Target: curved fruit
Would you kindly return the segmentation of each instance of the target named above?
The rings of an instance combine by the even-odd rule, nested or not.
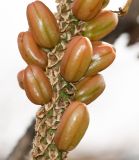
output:
[[[92,61],[86,73],[86,76],[92,76],[105,69],[110,65],[111,65],[114,60],[116,55],[115,50],[112,45],[108,44],[110,43],[102,42],[94,42],[92,43],[93,47],[94,55],[92,57]]]
[[[59,150],[68,151],[69,151],[75,148],[81,140],[85,133],[88,127],[89,121],[89,117],[87,109],[85,104],[78,101],[74,101],[76,102],[72,102],[66,110],[62,117],[62,118],[56,132],[56,134],[54,138],[54,140]]]
[[[73,13],[75,16],[77,18],[81,20],[86,21],[91,20],[93,18],[101,11],[104,0],[74,0],[73,3],[72,9]]]
[[[114,13],[111,11],[105,11],[107,10],[100,12],[95,18],[88,22],[86,22],[83,28],[83,35],[89,38],[90,40],[95,41],[99,40],[106,36],[107,35],[115,29],[118,23],[118,14]]]
[[[48,48],[52,48],[58,43],[60,38],[60,34],[58,26],[56,19],[53,14],[45,4],[44,4],[40,1],[35,1],[28,5],[27,10],[27,17],[29,26],[35,40],[40,47]]]
[[[23,85],[24,77],[24,70],[20,70],[22,71],[18,72],[17,77],[18,82],[21,89],[24,89],[24,83]]]
[[[85,78],[82,80],[77,84],[76,84],[75,88],[76,87],[75,99],[80,101],[86,104],[88,104],[95,100],[104,90],[105,88],[105,84],[104,80],[102,76],[98,74],[99,75],[92,76],[94,77],[89,77]]]
[[[66,81],[70,82],[74,82],[79,80],[86,72],[91,62],[92,55],[93,53],[92,45],[89,39],[85,37],[81,36],[76,36],[71,40],[67,46],[67,48],[63,57],[61,63],[60,71],[62,76],[63,76]]]
[[[110,0],[104,0],[102,7],[103,5],[103,9],[104,8],[109,4]]]
[[[52,96],[52,88],[48,78],[47,77],[41,68],[35,65],[30,65],[25,69],[24,74],[24,88],[27,96],[30,100],[32,102],[36,104],[40,104],[41,105],[46,104],[51,100]]]
[[[48,61],[47,54],[38,47],[34,40],[32,36],[32,33],[28,31],[26,32],[21,32],[18,36],[18,47],[22,57],[26,62],[28,64],[34,64],[39,66],[44,69],[45,69],[48,63]]]

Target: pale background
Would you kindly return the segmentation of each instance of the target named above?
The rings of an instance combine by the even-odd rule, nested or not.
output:
[[[105,92],[94,102],[90,105],[88,107],[90,114],[90,124],[86,134],[80,144],[71,154],[71,158],[74,160],[78,160],[79,156],[85,157],[86,156],[93,156],[93,155],[116,150],[122,152],[123,156],[133,157],[130,160],[135,160],[138,155],[139,156],[139,96],[139,60],[136,58],[139,53],[139,43],[129,47],[126,46],[128,42],[128,34],[124,34],[114,43],[117,50],[117,57],[113,65],[103,72],[104,77],[107,85]],[[32,1],[30,0],[23,1],[21,0],[16,0],[12,1],[6,0],[1,2],[0,9],[0,18],[1,22],[0,27],[0,99],[0,159],[3,160],[9,154],[20,138],[24,133],[31,122],[38,108],[38,106],[33,105],[26,97],[23,91],[18,86],[16,76],[18,71],[26,67],[26,65],[23,61],[19,53],[16,42],[18,33],[22,31],[26,31],[28,28],[26,18],[26,5]],[[118,0],[116,1],[112,0],[108,8],[115,10],[124,3],[124,0]],[[55,5],[53,0],[43,0],[44,3],[54,11],[55,11]]]

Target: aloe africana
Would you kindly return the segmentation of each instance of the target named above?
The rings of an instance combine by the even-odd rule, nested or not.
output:
[[[28,24],[31,25],[30,30],[34,32],[34,38],[39,47],[49,47],[47,48],[42,48],[44,52],[47,51],[48,61],[48,65],[45,72],[49,79],[53,89],[53,94],[52,99],[49,103],[42,106],[39,110],[36,115],[36,125],[35,127],[36,135],[33,142],[33,147],[31,153],[32,160],[43,160],[47,159],[54,160],[63,160],[67,159],[67,152],[69,149],[62,151],[55,143],[54,139],[57,128],[63,114],[66,109],[69,105],[75,98],[76,85],[72,83],[68,82],[61,76],[60,71],[60,66],[61,60],[67,47],[67,43],[74,37],[78,35],[78,36],[82,36],[82,32],[83,26],[85,22],[78,20],[73,14],[71,9],[73,0],[57,0],[58,6],[58,13],[54,16],[56,17],[60,32],[60,40],[58,43],[59,37],[57,34],[55,41],[51,40],[54,39],[48,34],[42,40],[40,35],[34,31],[34,25],[36,28],[36,24],[33,22]],[[46,39],[51,42],[45,46],[44,41]],[[55,29],[55,33],[56,35],[58,30],[54,24],[53,28]],[[27,81],[23,80],[25,85],[26,87],[26,82]],[[53,49],[47,49],[51,47]],[[44,35],[42,33],[44,30],[40,34]],[[22,79],[19,80],[22,81]],[[33,17],[32,13],[31,14]],[[50,16],[51,18],[51,13]],[[32,26],[33,23],[33,28]],[[46,30],[46,25],[45,28]],[[91,64],[91,59],[90,62]],[[50,29],[51,32],[51,28]]]
[[[46,73],[49,78],[54,91],[54,95],[52,98],[52,102],[51,102],[46,105],[42,106],[39,110],[36,115],[36,124],[35,128],[36,132],[36,135],[33,142],[32,157],[33,160],[42,159],[56,159],[58,160],[67,159],[67,152],[60,151],[56,146],[53,139],[54,139],[56,129],[64,111],[70,103],[73,98],[74,92],[74,86],[70,83],[66,82],[60,75],[60,68],[59,63],[62,57],[63,57],[64,51],[66,49],[66,45],[68,41],[70,41],[72,37],[76,35],[80,35],[81,26],[83,22],[81,22],[74,17],[70,9],[70,8],[72,1],[66,0],[62,0],[64,1],[59,1],[58,8],[58,13],[56,17],[58,21],[61,33],[61,39],[60,43],[57,44],[54,49],[50,50],[47,49],[48,61],[48,66],[46,69]]]

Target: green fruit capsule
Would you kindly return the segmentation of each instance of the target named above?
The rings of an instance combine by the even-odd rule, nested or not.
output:
[[[73,13],[75,16],[77,18],[81,20],[86,21],[90,20],[96,16],[101,10],[104,2],[104,0],[74,0],[73,2],[72,9]]]
[[[76,36],[68,43],[67,48],[61,62],[60,71],[61,74],[66,81],[71,82],[75,82],[82,78],[83,76],[86,72],[91,62],[91,60],[93,52],[92,45],[89,39],[85,37],[81,36]]]
[[[23,85],[24,77],[24,70],[20,70],[22,71],[18,72],[17,77],[18,82],[21,89],[24,89],[24,83]]]
[[[33,64],[37,65],[43,69],[45,69],[48,63],[48,61],[47,54],[39,48],[34,40],[31,32],[27,31],[28,32],[21,32],[18,37],[18,46],[20,53],[22,57],[26,62],[28,64]]]
[[[93,48],[94,53],[92,57],[92,61],[86,73],[86,76],[92,76],[105,69],[110,65],[111,65],[114,60],[116,55],[115,50],[111,44],[104,42],[96,41],[98,42],[92,42]]]
[[[54,139],[54,141],[59,150],[65,151],[69,151],[73,149],[78,145],[85,133],[88,127],[89,121],[89,115],[85,104],[78,101],[75,101],[70,104],[64,113],[61,120],[56,132]]]
[[[24,88],[27,96],[32,103],[40,105],[46,104],[51,101],[52,95],[52,88],[48,78],[47,77],[41,68],[35,65],[29,65],[24,71],[24,79],[23,84],[24,82]]]
[[[92,41],[96,41],[101,39],[103,38],[113,31],[116,27],[118,23],[118,14],[114,13],[111,11],[105,11],[107,10],[100,12],[96,17],[88,22],[86,22],[83,28],[83,35],[87,37]]]
[[[100,96],[102,92],[103,92],[105,88],[105,84],[104,80],[102,76],[98,74],[99,75],[96,75],[92,77],[87,77],[85,78],[75,85],[76,88],[75,99],[82,102],[86,104],[88,104],[95,100],[98,96]]]
[[[29,26],[35,40],[40,47],[48,48],[52,48],[58,43],[60,38],[60,34],[58,26],[56,19],[53,14],[45,4],[40,1],[35,1],[28,5],[27,10],[27,17]]]

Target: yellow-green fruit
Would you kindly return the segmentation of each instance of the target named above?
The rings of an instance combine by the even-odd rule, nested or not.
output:
[[[104,80],[102,76],[98,74],[98,75],[93,76],[91,77],[87,77],[85,78],[75,85],[76,89],[75,95],[75,99],[82,102],[86,104],[88,104],[95,100],[98,96],[100,96],[102,92],[103,92],[105,88],[105,84]]]
[[[93,51],[94,53],[92,57],[92,61],[86,73],[86,76],[92,76],[105,69],[110,65],[111,65],[114,60],[116,55],[115,50],[111,44],[104,42],[96,41],[98,42],[92,42],[93,47]]]
[[[108,11],[104,10],[106,11],[101,11],[96,17],[88,22],[86,22],[83,28],[83,35],[87,37],[92,41],[96,41],[101,39],[103,38],[113,31],[116,27],[118,23],[118,14],[111,12],[113,11]]]
[[[81,20],[86,21],[90,20],[96,16],[101,10],[102,9],[104,0],[74,0],[73,3],[72,8],[73,14],[74,14],[76,18]]]
[[[59,150],[65,151],[69,151],[73,149],[78,145],[85,133],[88,127],[89,121],[89,115],[85,104],[78,101],[75,101],[70,104],[64,113],[61,120],[59,125],[58,126],[54,139],[54,141]]]
[[[30,31],[33,33],[33,36],[35,40],[40,47],[48,48],[52,48],[58,43],[60,38],[60,34],[58,26],[56,19],[53,14],[45,4],[40,1],[35,1],[28,5],[27,10],[27,17]]]

